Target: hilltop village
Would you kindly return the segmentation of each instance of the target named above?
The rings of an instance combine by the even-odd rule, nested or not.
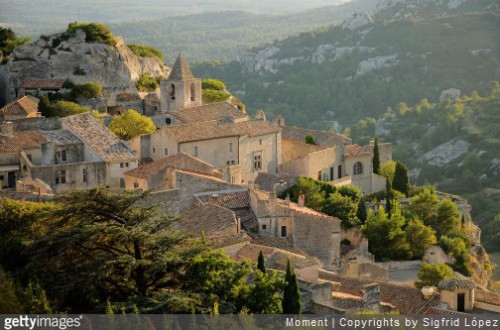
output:
[[[390,279],[390,271],[414,269],[420,265],[421,261],[380,263],[369,251],[369,242],[358,229],[343,226],[341,219],[320,212],[306,206],[307,194],[301,191],[296,202],[282,194],[302,177],[323,182],[337,188],[352,185],[365,195],[386,191],[385,176],[374,173],[373,164],[375,149],[381,165],[392,160],[391,144],[385,143],[358,145],[342,134],[287,126],[284,117],[267,118],[265,111],[259,110],[253,118],[230,102],[202,103],[202,80],[194,76],[181,53],[167,77],[161,81],[158,93],[146,96],[138,109],[153,120],[157,130],[126,141],[121,140],[108,129],[106,123],[89,112],[63,117],[44,118],[39,112],[39,96],[46,94],[65,90],[64,79],[28,77],[29,70],[24,72],[24,80],[11,82],[12,100],[1,109],[0,168],[1,196],[14,199],[43,201],[72,189],[87,189],[101,186],[114,190],[137,190],[152,191],[149,202],[159,205],[163,212],[180,215],[182,220],[177,225],[179,230],[195,237],[203,237],[214,250],[220,250],[236,261],[249,259],[255,263],[262,252],[267,268],[284,270],[289,259],[299,280],[304,312],[319,313],[329,312],[348,313],[370,309],[379,312],[397,311],[402,314],[442,314],[453,315],[480,309],[500,313],[500,296],[464,276],[440,282],[438,288],[417,289]],[[480,246],[480,230],[471,222],[468,204],[456,195],[451,197],[460,210],[475,246]],[[132,102],[122,100],[122,105],[133,107]]]

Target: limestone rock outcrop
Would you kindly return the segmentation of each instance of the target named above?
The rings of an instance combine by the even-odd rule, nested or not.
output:
[[[89,43],[85,41],[86,34],[79,29],[74,37],[70,37],[63,33],[46,36],[42,36],[35,42],[16,48],[12,55],[9,63],[12,88],[19,88],[25,79],[31,78],[46,79],[69,79],[75,82],[82,82],[95,81],[101,84],[105,91],[111,92],[116,91],[137,93],[135,83],[142,73],[148,72],[152,76],[167,76],[169,72],[168,67],[156,58],[136,56],[126,45],[121,37],[115,37],[116,41],[115,46],[98,43]]]

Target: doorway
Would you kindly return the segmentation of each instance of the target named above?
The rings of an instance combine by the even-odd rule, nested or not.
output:
[[[457,311],[462,312],[466,311],[465,310],[465,293],[458,293],[457,296]]]
[[[16,179],[15,172],[9,172],[8,175],[8,188],[15,188],[16,184]]]

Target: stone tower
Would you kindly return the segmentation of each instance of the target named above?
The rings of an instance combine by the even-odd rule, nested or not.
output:
[[[161,92],[160,107],[162,113],[169,112],[180,109],[194,107],[202,105],[202,94],[201,79],[194,77],[187,63],[180,52],[179,55],[167,79],[161,81]]]

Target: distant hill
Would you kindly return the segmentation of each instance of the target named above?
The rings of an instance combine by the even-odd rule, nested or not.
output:
[[[396,106],[401,100],[413,104],[425,97],[434,102],[438,99],[441,91],[453,87],[469,94],[474,88],[484,93],[488,90],[488,82],[500,79],[500,39],[497,34],[500,29],[500,12],[495,5],[499,0],[438,1],[419,0],[416,7],[414,1],[380,1],[374,15],[360,14],[353,16],[342,25],[304,33],[240,55],[239,60],[226,64],[203,63],[194,67],[194,71],[201,76],[218,78],[226,82],[229,88],[243,99],[251,112],[261,108],[271,115],[284,114],[290,124],[327,129],[334,127],[341,128],[353,125],[358,119],[368,116],[377,117],[383,114],[388,106]]]

